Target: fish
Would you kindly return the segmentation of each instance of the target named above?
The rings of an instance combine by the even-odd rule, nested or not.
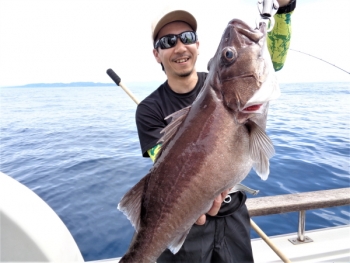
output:
[[[203,87],[192,105],[167,116],[172,119],[171,123],[162,130],[161,149],[150,172],[125,194],[118,205],[118,209],[123,212],[135,228],[135,233],[128,250],[121,259],[120,263],[141,262],[147,263],[155,262],[165,249],[169,248],[174,254],[178,252],[191,228],[199,217],[209,211],[215,198],[225,190],[233,187],[242,181],[253,168],[263,180],[267,179],[269,172],[269,159],[275,154],[272,142],[265,132],[269,101],[278,98],[280,91],[266,45],[266,26],[263,22],[258,28],[252,28],[239,19],[233,19],[228,24],[224,31],[216,52],[208,64],[208,74]]]

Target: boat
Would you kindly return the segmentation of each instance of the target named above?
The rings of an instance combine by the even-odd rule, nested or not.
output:
[[[0,216],[1,220],[0,231],[0,262],[84,262],[82,255],[74,239],[66,226],[50,206],[30,189],[6,174],[0,172]]]
[[[304,231],[305,227],[305,210],[316,209],[350,204],[350,187],[330,190],[247,199],[247,206],[251,217],[299,211],[299,224],[297,232],[277,236],[267,237],[258,232],[263,238],[252,239],[252,245],[255,262],[350,262],[350,225],[346,225],[308,231]],[[84,262],[82,255],[70,232],[55,212],[37,195],[31,190],[6,174],[0,172],[0,207],[1,225],[0,262],[7,262],[40,262]],[[87,262],[115,262],[119,262],[120,257]],[[255,225],[254,229],[260,231]]]

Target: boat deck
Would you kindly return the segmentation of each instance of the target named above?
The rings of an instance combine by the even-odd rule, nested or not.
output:
[[[270,237],[271,240],[291,262],[301,262],[305,263],[324,262],[350,262],[350,225],[346,225],[344,226],[340,226],[310,231],[306,231],[306,236],[312,239],[313,242],[295,245],[291,243],[288,239],[297,237],[297,233],[278,236]],[[283,262],[260,237],[252,240],[252,244],[254,259],[256,263],[263,262]]]

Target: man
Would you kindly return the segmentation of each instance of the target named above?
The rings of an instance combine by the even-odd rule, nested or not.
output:
[[[161,64],[168,80],[141,102],[138,106],[136,114],[136,121],[143,157],[149,157],[154,161],[160,146],[157,142],[161,137],[160,132],[171,120],[163,120],[170,114],[192,104],[203,86],[207,73],[201,72],[196,72],[195,68],[198,52],[199,42],[195,33],[197,26],[196,19],[188,12],[181,10],[176,10],[166,14],[152,25],[152,38],[154,46],[153,53],[157,62]],[[202,263],[217,262],[253,262],[253,258],[250,240],[250,226],[249,215],[245,203],[246,197],[245,193],[240,191],[230,194],[230,202],[223,202],[229,191],[229,188],[214,200],[212,207],[207,214],[201,216],[191,230],[179,252],[173,255],[168,249],[158,258],[157,262],[198,262]],[[278,0],[280,7],[275,17],[276,23],[274,31],[269,35],[268,42],[269,49],[275,70],[281,69],[285,60],[290,38],[290,15],[295,7],[295,0]]]

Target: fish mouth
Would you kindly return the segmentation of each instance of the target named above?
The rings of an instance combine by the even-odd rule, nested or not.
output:
[[[241,112],[246,113],[260,113],[261,111],[261,106],[264,104],[255,104],[257,105],[252,105],[247,107],[242,110],[241,111]]]

